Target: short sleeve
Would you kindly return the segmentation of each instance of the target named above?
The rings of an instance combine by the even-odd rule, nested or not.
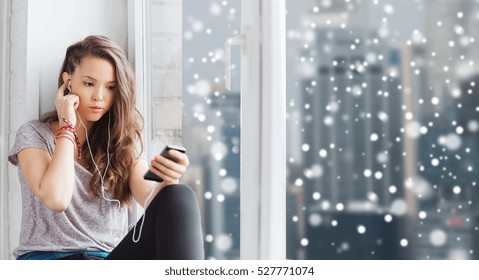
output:
[[[12,165],[18,166],[18,153],[24,149],[29,148],[39,148],[48,151],[48,147],[45,138],[42,134],[40,128],[41,123],[37,120],[33,120],[28,122],[24,124],[18,129],[13,147],[11,149],[8,156],[8,160]]]

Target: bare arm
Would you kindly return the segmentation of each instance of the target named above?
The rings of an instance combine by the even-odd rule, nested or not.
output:
[[[36,148],[27,148],[18,153],[19,165],[31,189],[49,209],[55,212],[62,212],[67,208],[71,200],[75,184],[74,158],[75,152],[75,146],[68,138],[57,138],[56,147],[52,157],[44,150]],[[59,88],[55,102],[59,115],[65,116],[74,123],[76,123],[75,109],[79,106],[79,97],[75,95],[62,96],[67,84],[67,81]]]
[[[52,158],[45,150],[34,148],[23,149],[18,155],[19,163],[21,169],[31,189],[49,209],[57,213],[65,210],[70,203],[74,187],[74,145],[67,139],[58,139],[55,151]]]

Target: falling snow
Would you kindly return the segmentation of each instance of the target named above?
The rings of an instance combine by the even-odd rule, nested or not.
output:
[[[430,259],[445,258],[456,259],[479,258],[469,241],[473,230],[478,228],[474,218],[477,213],[479,149],[479,76],[475,64],[479,57],[476,44],[479,36],[479,3],[471,1],[465,9],[461,1],[450,1],[441,8],[422,0],[387,1],[383,0],[319,0],[315,1],[287,1],[286,106],[287,122],[286,145],[287,161],[286,188],[288,241],[298,245],[293,257],[333,258],[357,249],[357,236],[365,239],[363,256],[381,257],[386,244],[400,247],[403,252],[416,252],[415,258]],[[211,258],[236,258],[232,254],[239,251],[240,159],[245,155],[241,153],[241,127],[247,125],[240,120],[240,82],[241,64],[238,54],[233,55],[233,92],[224,91],[224,40],[240,34],[242,11],[239,1],[204,0],[193,9],[186,3],[183,18],[183,63],[184,141],[186,146],[190,145],[190,175],[205,206],[205,218],[219,224],[207,229],[206,242],[212,245]],[[331,238],[336,255],[324,255],[313,246]],[[339,240],[340,232],[355,232],[348,240]],[[346,13],[348,17],[336,17],[338,11]],[[407,232],[401,225],[418,232]]]

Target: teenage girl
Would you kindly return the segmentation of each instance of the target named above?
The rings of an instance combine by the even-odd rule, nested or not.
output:
[[[195,193],[189,186],[178,184],[189,163],[187,155],[171,149],[169,154],[176,162],[159,155],[155,156],[148,162],[143,156],[143,145],[141,135],[144,120],[136,107],[136,89],[134,73],[124,54],[117,45],[104,36],[90,36],[70,46],[67,50],[58,81],[59,88],[55,101],[56,110],[44,115],[38,120],[29,121],[20,127],[8,158],[11,163],[17,166],[22,192],[22,220],[19,246],[13,251],[16,259],[204,259],[200,216]],[[145,214],[130,231],[128,223],[128,209],[134,200],[146,209]],[[148,170],[162,178],[164,182],[158,183],[142,178]]]

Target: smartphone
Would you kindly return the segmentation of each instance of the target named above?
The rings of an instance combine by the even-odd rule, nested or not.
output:
[[[166,158],[167,158],[175,162],[177,162],[177,160],[168,154],[168,151],[173,149],[174,150],[184,153],[186,153],[186,149],[183,147],[172,145],[167,145],[162,151],[160,154]],[[144,179],[149,180],[160,182],[161,182],[164,180],[158,176],[150,171],[149,169],[148,172],[144,175]]]

